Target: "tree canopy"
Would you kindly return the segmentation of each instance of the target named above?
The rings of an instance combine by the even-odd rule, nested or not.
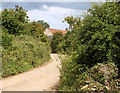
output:
[[[15,9],[11,9],[7,10],[9,9],[4,9],[2,12],[2,27],[4,32],[8,32],[10,34],[18,35],[24,31],[25,27],[25,25],[28,21],[28,17],[26,11],[27,13],[27,11],[23,9],[24,8],[18,6],[17,4],[15,7]]]
[[[39,23],[43,25],[45,29],[48,28],[50,28],[50,25],[46,22],[43,21],[45,20],[38,20],[37,23]]]
[[[92,3],[91,8],[87,11],[87,15],[85,15],[83,20],[82,21],[82,25],[72,27],[71,33],[73,32],[74,36],[73,34],[72,37],[68,37],[75,42],[73,46],[69,46],[71,47],[69,48],[78,47],[70,53],[70,57],[69,57],[62,62],[61,79],[60,87],[65,91],[70,90],[75,91],[87,91],[87,89],[91,91],[93,91],[92,88],[94,85],[95,84],[95,86],[99,86],[100,88],[95,88],[94,87],[95,91],[100,91],[101,88],[104,91],[109,89],[106,88],[107,85],[111,90],[119,90],[118,85],[116,85],[116,80],[120,77],[119,73],[120,75],[120,3],[118,2],[107,2],[103,3]],[[96,65],[100,64],[101,62],[103,66],[114,63],[117,67],[113,69],[118,69],[118,73],[115,75],[110,75],[111,79],[108,80],[107,77],[100,73],[97,73],[95,69],[93,71],[95,76],[93,78],[93,76],[90,71],[94,68],[98,68]],[[93,85],[93,86],[89,85],[93,83],[90,83],[86,84],[86,80],[90,80],[95,83]],[[70,17],[68,24],[72,24],[70,25],[73,26],[74,21],[69,21],[74,19]],[[85,87],[87,84],[88,87],[85,89],[83,89],[84,85]],[[100,69],[99,67],[99,69],[98,72]],[[109,83],[112,82],[114,83]],[[114,89],[113,87],[114,85]]]

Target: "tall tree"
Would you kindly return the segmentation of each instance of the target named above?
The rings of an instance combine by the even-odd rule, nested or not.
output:
[[[47,40],[45,35],[44,34],[44,26],[41,24],[37,22],[33,21],[33,22],[28,23],[28,25],[26,29],[27,31],[26,30],[25,34],[33,36],[39,38],[41,38],[42,41],[46,41]]]
[[[36,22],[39,23],[43,25],[45,29],[48,28],[50,28],[50,25],[46,22],[43,21],[45,20],[40,20]]]
[[[26,11],[27,13],[27,11],[23,9],[24,8],[18,6],[17,4],[15,7],[15,9],[11,9],[7,10],[9,9],[4,9],[2,12],[2,24],[3,28],[7,29],[4,31],[6,31],[10,34],[18,35],[24,31],[25,27],[25,23],[29,22],[28,21],[28,17]]]
[[[69,25],[69,31],[70,31],[75,27],[73,26],[78,25],[82,22],[81,21],[80,17],[76,18],[73,17],[73,16],[69,16],[65,18],[63,22],[65,22],[66,21]]]

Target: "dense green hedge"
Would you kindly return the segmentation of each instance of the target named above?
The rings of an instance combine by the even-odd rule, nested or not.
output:
[[[91,8],[88,10],[88,14],[84,17],[83,22],[83,23],[80,30],[78,28],[76,24],[76,26],[72,31],[76,30],[77,33],[72,33],[75,34],[73,41],[78,43],[76,44],[75,42],[73,46],[70,47],[78,46],[77,47],[77,49],[71,52],[71,56],[69,59],[69,57],[62,61],[61,77],[60,84],[60,89],[66,91],[70,90],[75,91],[87,91],[87,88],[86,90],[82,89],[85,87],[83,86],[88,86],[92,83],[85,83],[85,80],[91,78],[89,71],[91,71],[92,66],[94,69],[96,64],[98,68],[98,70],[97,68],[98,73],[94,71],[94,77],[98,79],[96,80],[95,78],[95,85],[91,86],[91,88],[89,91],[93,91],[92,88],[93,89],[98,92],[102,90],[104,91],[107,90],[111,91],[120,89],[120,82],[119,82],[117,82],[117,78],[120,81],[120,3],[116,2],[117,3],[111,2],[107,2],[105,3],[96,3],[92,4]],[[105,81],[110,77],[114,77],[107,81],[115,82],[116,83],[111,83],[113,84],[111,88],[110,84],[111,84],[110,82],[103,84],[102,84],[103,78],[104,77],[100,72],[100,76],[99,73],[100,69],[98,64],[100,64],[101,62],[103,67],[104,65],[104,68],[102,69],[104,73],[109,74],[110,67],[109,65],[108,69],[106,68],[109,63],[114,64],[115,66],[113,70],[113,73],[116,67],[117,71],[117,72],[115,76],[111,74],[106,78],[105,77]],[[100,85],[98,84],[102,85],[101,88],[97,88],[97,84]],[[118,83],[118,85],[114,84],[117,83]],[[96,88],[93,87],[96,86]]]
[[[43,32],[44,31],[44,27],[43,24],[36,22],[29,22],[27,14],[27,11],[17,5],[16,4],[15,8],[5,9],[1,12],[0,13],[1,23],[3,24],[0,24],[1,25],[0,32],[1,30],[0,36],[3,38],[0,38],[0,45],[2,49],[2,75],[4,78],[9,76],[13,75],[26,71],[30,69],[38,66],[41,64],[42,64],[50,59],[50,48],[48,44],[47,40]]]
[[[12,41],[14,37],[14,35],[8,33],[4,33],[3,31],[2,35],[1,40],[2,38],[1,42],[4,49],[9,49],[12,45]]]
[[[44,31],[45,29],[43,25],[34,21],[35,22],[29,22],[26,26],[25,31],[22,33],[30,36],[31,36],[40,38],[42,42],[47,42],[47,39],[45,35],[44,36]]]
[[[47,40],[45,35],[44,34],[45,27],[44,26],[42,23],[34,22],[36,21],[32,22],[29,22],[28,18],[29,18],[27,15],[27,10],[24,10],[21,6],[20,8],[17,4],[15,7],[16,8],[5,9],[1,12],[0,13],[1,23],[0,23],[1,25],[2,33],[5,33],[7,35],[10,34],[16,36],[18,36],[22,34],[25,35],[29,35],[35,37],[41,38],[41,41],[46,42]],[[9,42],[11,40],[10,38]],[[9,37],[11,35],[8,36]],[[5,39],[7,39],[6,37]]]
[[[24,32],[24,30],[26,26],[25,24],[29,23],[28,22],[28,17],[26,11],[27,13],[27,11],[23,9],[24,8],[18,6],[17,4],[14,9],[10,8],[11,9],[5,9],[1,12],[0,13],[1,14],[3,15],[1,17],[0,15],[2,22],[2,28],[4,31],[10,33],[8,34],[19,35]],[[5,27],[6,30],[4,30]]]
[[[39,65],[44,63],[48,61],[50,58],[50,50],[49,46],[45,43],[41,42],[39,38],[35,38],[31,36],[17,36],[17,38],[16,36],[12,42],[12,44],[11,48],[7,49],[3,49],[2,54],[3,55],[2,60],[2,69],[3,73],[2,74],[3,78],[13,75],[23,72],[24,72],[32,68],[39,66]]]
[[[57,53],[62,51],[62,46],[63,34],[60,32],[56,32],[56,34],[55,32],[51,41],[50,46],[52,50],[53,53]]]

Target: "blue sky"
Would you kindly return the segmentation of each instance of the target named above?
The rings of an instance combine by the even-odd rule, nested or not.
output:
[[[16,5],[22,6],[25,10],[28,10],[27,14],[29,17],[30,21],[33,21],[44,20],[46,23],[47,21],[49,25],[50,23],[50,28],[59,29],[66,30],[64,29],[68,27],[68,24],[66,23],[61,22],[63,21],[65,17],[69,16],[73,15],[71,16],[77,17],[81,15],[88,10],[90,6],[90,2],[2,2],[2,9],[7,8],[14,8],[15,4]]]

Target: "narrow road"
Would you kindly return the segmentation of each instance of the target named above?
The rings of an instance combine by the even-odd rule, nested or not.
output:
[[[48,63],[44,64],[41,66],[37,68],[31,70],[27,72],[26,72],[13,76],[0,80],[0,82],[2,85],[2,87],[1,86],[0,88],[2,88],[2,90],[5,91],[52,91],[51,88],[52,87],[59,81],[59,74],[60,76],[59,68],[57,68],[61,66],[60,64],[60,60],[58,56],[58,54],[51,54],[51,59]]]

